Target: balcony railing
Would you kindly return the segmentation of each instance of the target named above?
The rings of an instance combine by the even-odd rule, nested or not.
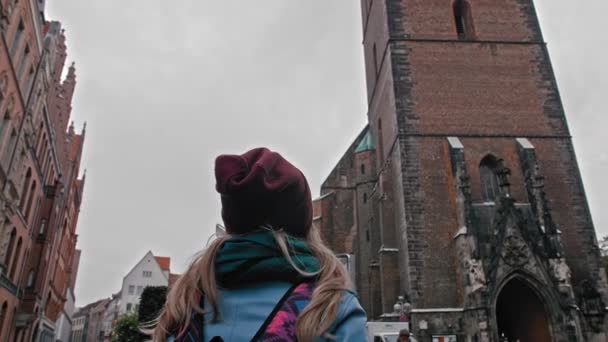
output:
[[[0,275],[0,287],[2,287],[6,289],[18,298],[21,299],[23,295],[23,290],[21,289],[16,285],[3,273],[1,274]]]

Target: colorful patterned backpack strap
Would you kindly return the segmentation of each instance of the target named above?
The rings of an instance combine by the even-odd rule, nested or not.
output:
[[[296,322],[300,313],[306,306],[310,302],[315,285],[314,283],[301,283],[293,286],[286,292],[262,325],[252,340],[258,342],[289,342],[296,341]],[[179,326],[176,332],[175,342],[199,342],[203,341],[204,335],[204,315],[193,310],[190,322],[187,326]],[[200,308],[204,308],[204,299],[200,299]]]
[[[287,342],[296,341],[296,322],[299,315],[310,301],[315,285],[314,283],[300,283],[290,288],[285,294],[262,325],[252,340],[256,342]]]
[[[200,313],[193,309],[188,327],[182,325],[178,326],[175,337],[175,342],[199,342],[203,341],[204,333],[203,334],[204,320],[204,315]],[[204,299],[201,295],[200,303],[200,307],[204,309]]]

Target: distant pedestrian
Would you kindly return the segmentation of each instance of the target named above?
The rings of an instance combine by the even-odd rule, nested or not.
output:
[[[264,148],[258,148],[241,155],[220,155],[215,162],[216,188],[221,197],[223,218],[227,234],[219,237],[198,255],[185,273],[172,288],[153,333],[154,341],[198,342],[203,341],[320,341],[331,339],[338,341],[366,341],[366,316],[351,288],[349,277],[341,263],[323,243],[317,230],[312,228],[312,204],[309,186],[302,172],[278,154]]]
[[[409,329],[405,328],[400,330],[399,335],[398,342],[416,342],[416,340],[412,337],[410,332]]]

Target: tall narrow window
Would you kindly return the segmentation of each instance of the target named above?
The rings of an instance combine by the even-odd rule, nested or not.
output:
[[[25,95],[26,100],[29,96],[31,92],[32,88],[32,84],[34,77],[34,72],[35,74],[34,67],[32,66],[29,71],[24,85],[24,90],[23,92]]]
[[[15,247],[16,233],[16,228],[13,228],[10,235],[9,242],[5,256],[4,263],[6,267],[10,267],[10,262],[12,258],[12,254]],[[6,273],[8,274],[9,273],[9,269],[7,269]]]
[[[46,184],[54,184],[54,179],[55,175],[54,174],[54,170],[51,168],[48,173],[48,178],[47,176]]]
[[[30,52],[29,45],[26,44],[23,54],[20,59],[19,62],[17,69],[17,77],[19,81],[22,77],[23,71],[28,58]]]
[[[378,131],[378,141],[377,145],[378,147],[377,152],[378,150],[378,159],[381,165],[384,161],[384,153],[383,149],[384,143],[383,139],[382,120],[378,119],[377,127]]]
[[[0,122],[0,145],[4,145],[3,144],[5,133],[8,129],[10,121],[10,114],[8,110],[7,109],[3,116],[1,121]]]
[[[377,76],[378,74],[378,60],[376,44],[374,43],[372,51],[373,55],[373,59],[374,69],[375,74],[373,75]]]
[[[14,283],[18,282],[14,279],[16,270],[19,268],[20,255],[23,242],[21,238],[19,238],[15,251],[14,256],[12,262],[10,273],[10,278]]]
[[[481,194],[482,200],[485,202],[494,202],[496,198],[499,194],[499,190],[498,179],[496,174],[497,160],[494,156],[487,156],[481,161],[479,169],[480,176]]]
[[[43,173],[47,173],[49,168],[52,166],[51,156],[49,151],[47,150],[45,150],[45,156],[48,155],[48,156],[45,161],[43,168],[42,167]]]
[[[5,301],[2,306],[0,310],[0,331],[6,331],[9,329],[4,329],[4,327],[7,315],[8,307],[8,305],[6,301]]]
[[[36,149],[36,155],[39,159],[40,155],[40,146],[45,136],[44,129],[44,122],[42,121],[41,120],[40,127],[37,134],[38,138],[36,144],[35,151]]]
[[[26,283],[26,287],[28,288],[32,288],[34,284],[34,280],[35,274],[34,269],[31,269],[28,275]]]
[[[2,162],[8,167],[7,163],[8,163],[12,155],[17,142],[17,131],[13,128],[10,134],[10,136],[8,144],[8,149],[4,150],[4,154]]]
[[[25,211],[25,220],[29,222],[30,213],[32,206],[33,198],[35,197],[35,193],[37,186],[36,181],[34,181],[31,186],[29,194],[29,196],[27,204]]]
[[[42,219],[40,225],[39,234],[42,235],[45,233],[46,223],[47,223],[46,219]]]
[[[361,164],[360,168],[362,176],[363,175],[365,174],[365,164]]]
[[[9,51],[12,57],[14,58],[14,56],[20,43],[25,27],[22,19],[20,19],[19,23],[12,42],[11,47]]]
[[[23,182],[21,195],[20,202],[20,209],[23,210],[24,206],[25,205],[28,192],[27,192],[30,185],[31,177],[32,173],[30,168],[29,167],[26,173],[25,178]]]
[[[367,203],[368,198],[367,193],[364,193],[363,196],[363,202],[364,204]]]
[[[455,23],[458,38],[462,40],[467,39],[473,38],[473,28],[471,16],[470,6],[467,0],[455,0],[453,7]]]

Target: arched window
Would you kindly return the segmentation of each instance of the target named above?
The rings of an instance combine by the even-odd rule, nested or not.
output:
[[[380,163],[381,165],[384,161],[384,153],[383,149],[384,145],[383,136],[382,119],[378,119],[377,124],[378,136],[377,134],[378,140],[377,146],[378,148],[377,150],[378,154]]]
[[[10,264],[10,262],[12,258],[12,254],[15,247],[16,233],[16,228],[13,228],[13,229],[10,235],[9,242],[6,253],[4,262],[7,269],[6,273],[8,274],[9,270],[8,268]]]
[[[42,235],[45,233],[46,223],[47,222],[46,219],[42,219],[40,225],[40,227],[39,234]]]
[[[28,55],[30,54],[30,49],[28,44],[26,43],[22,57],[20,59],[17,69],[17,77],[19,81],[22,77],[23,72],[25,64],[28,59]]]
[[[33,181],[30,189],[29,196],[29,197],[25,211],[25,217],[26,221],[29,221],[30,212],[32,205],[33,198],[35,197],[35,193],[37,186],[37,185],[36,181]]]
[[[361,168],[361,174],[364,175],[365,173],[365,164],[361,164],[360,170]]]
[[[499,188],[498,179],[496,174],[497,164],[497,159],[493,156],[489,155],[484,158],[481,162],[479,168],[480,180],[481,196],[484,202],[494,202],[496,198],[499,194]]]
[[[10,120],[11,119],[10,114],[10,113],[7,108],[0,122],[0,145],[3,143],[5,134],[8,129]]]
[[[32,288],[34,283],[34,275],[35,277],[34,269],[31,269],[28,274],[27,280],[26,283],[26,287],[28,288]]]
[[[455,23],[457,33],[459,39],[472,39],[474,35],[474,31],[472,22],[470,6],[467,0],[455,0],[453,7]]]
[[[8,305],[6,301],[5,301],[2,306],[0,310],[0,338],[3,331],[8,331],[8,329],[4,329],[4,327],[7,315],[8,307]]]
[[[54,169],[52,168],[50,168],[46,182],[46,184],[54,184],[54,177],[55,179]]]
[[[18,282],[14,279],[16,270],[18,269],[20,256],[22,245],[22,240],[23,239],[19,238],[15,251],[11,267],[10,268],[10,278],[14,283]]]
[[[14,126],[10,132],[10,134],[7,146],[8,148],[4,149],[4,154],[2,162],[6,164],[9,162],[14,150],[17,143],[17,138],[18,134]]]
[[[39,137],[38,141],[36,145],[36,154],[39,159],[41,159],[41,150],[43,142],[46,138],[46,134],[44,131],[43,122],[41,122],[41,126],[39,132]]]
[[[20,209],[23,211],[24,206],[26,202],[28,188],[30,185],[31,176],[32,176],[31,168],[28,168],[27,172],[26,173],[25,178],[23,182],[21,194],[20,203]]]
[[[23,22],[23,19],[20,19],[17,29],[17,30],[14,35],[13,38],[9,52],[12,58],[14,58],[18,47],[20,45],[21,39],[25,30],[25,26]]]
[[[373,75],[377,76],[378,74],[378,67],[379,69],[378,62],[377,51],[376,44],[374,43],[372,51],[373,55],[373,59],[374,69],[375,74]]]
[[[31,66],[25,82],[24,89],[25,89],[24,92],[26,95],[26,97],[29,97],[30,92],[31,94],[32,87],[32,83],[34,79],[34,78],[35,71],[34,66]]]

